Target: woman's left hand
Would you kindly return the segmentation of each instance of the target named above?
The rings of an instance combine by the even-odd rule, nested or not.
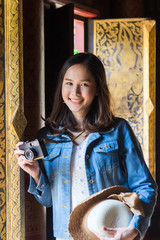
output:
[[[104,237],[99,234],[95,233],[96,236],[99,237],[100,240],[134,240],[139,234],[138,230],[137,229],[133,227],[117,228],[107,228],[103,227],[103,231],[107,232],[107,233],[112,235],[114,237]]]

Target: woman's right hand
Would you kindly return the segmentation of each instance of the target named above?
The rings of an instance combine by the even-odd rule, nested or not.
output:
[[[114,228],[109,228],[103,227],[103,231],[107,233],[111,234],[112,237],[104,237],[100,235],[102,234],[96,233],[94,234],[98,237],[99,237],[100,240],[133,240],[137,237],[139,236],[138,240],[139,238],[140,240],[140,235],[137,229],[133,227]]]
[[[18,161],[19,166],[27,173],[32,176],[36,184],[38,184],[40,176],[40,168],[38,162],[33,160],[32,161],[28,161],[25,157],[24,155],[24,151],[22,150],[20,150],[19,146],[23,144],[23,142],[18,142],[16,145],[16,151],[15,149],[14,153]]]

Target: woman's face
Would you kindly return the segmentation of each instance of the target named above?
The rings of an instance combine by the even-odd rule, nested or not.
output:
[[[76,119],[84,118],[88,112],[90,108],[92,102],[97,94],[96,85],[94,78],[84,65],[80,64],[76,64],[69,68],[66,72],[63,80],[62,87],[62,97],[64,101],[68,107],[72,112]]]

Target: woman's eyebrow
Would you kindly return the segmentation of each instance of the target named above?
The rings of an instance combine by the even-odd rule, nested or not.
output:
[[[91,82],[91,80],[89,79],[83,79],[85,80],[80,80],[80,82]],[[75,81],[69,78],[66,78],[63,80],[68,81]]]
[[[63,80],[70,81],[74,81],[72,79],[66,78]]]
[[[91,80],[89,79],[83,79],[85,80],[81,80],[81,82],[91,82]]]

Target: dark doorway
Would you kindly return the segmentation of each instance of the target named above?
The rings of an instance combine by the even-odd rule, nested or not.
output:
[[[45,43],[45,113],[47,118],[50,115],[54,98],[57,82],[57,78],[60,70],[63,64],[69,57],[73,55],[73,33],[74,11],[74,4],[68,4],[57,9],[56,9],[54,5],[45,5],[44,14],[44,29],[45,37],[44,35]],[[53,240],[53,235],[52,208],[47,208],[46,224],[47,232],[47,240]]]
[[[46,117],[48,117],[51,111],[52,107],[54,94],[56,87],[58,74],[63,64],[67,58],[73,55],[73,32],[74,10],[74,4],[68,4],[64,6],[56,9],[54,5],[45,6],[44,16],[45,48],[45,101]]]

